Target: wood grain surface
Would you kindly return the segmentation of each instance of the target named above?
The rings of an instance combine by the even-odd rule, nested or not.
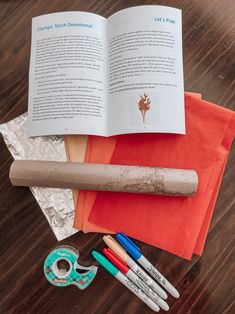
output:
[[[30,51],[31,17],[53,12],[78,10],[93,12],[107,17],[118,10],[135,5],[148,4],[160,4],[181,8],[183,12],[183,34],[185,90],[202,93],[204,99],[234,110],[235,106],[235,0],[155,1],[126,1],[116,0],[100,1],[88,0],[80,1],[52,0],[48,1],[38,0],[0,0],[0,123],[8,121],[27,111],[28,77]],[[80,263],[86,265],[95,263],[89,252],[93,249],[101,250],[104,246],[100,235],[78,233],[66,240],[58,243],[32,194],[28,188],[13,187],[10,183],[8,174],[12,159],[4,143],[2,136],[0,136],[0,251],[1,255],[0,278],[0,313],[123,313],[152,313],[149,309],[111,276],[100,267],[97,275],[92,285],[83,292],[74,286],[64,288],[56,288],[47,282],[43,273],[43,263],[47,254],[59,244],[69,244],[80,250]],[[233,144],[228,160],[204,252],[202,257],[195,256],[190,262],[163,251],[141,243],[141,247],[150,260],[154,261],[170,281],[179,289],[182,297],[178,300],[169,297],[170,313],[193,313],[198,314],[235,313],[235,253],[234,249],[235,219],[235,179],[235,145]]]

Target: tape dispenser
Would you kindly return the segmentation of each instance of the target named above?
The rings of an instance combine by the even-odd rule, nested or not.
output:
[[[90,285],[94,278],[97,272],[97,266],[91,266],[87,267],[80,265],[77,261],[79,257],[79,252],[71,246],[60,246],[55,249],[49,253],[45,260],[44,265],[44,273],[48,281],[52,284],[58,287],[64,287],[70,285],[76,285],[79,289],[83,290]]]

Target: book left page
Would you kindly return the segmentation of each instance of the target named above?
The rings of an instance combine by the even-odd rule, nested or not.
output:
[[[32,25],[32,36],[29,81],[28,120],[28,136],[34,136],[61,134],[88,134],[105,135],[107,119],[106,114],[106,19],[98,15],[84,12],[65,12],[45,15],[33,18]]]

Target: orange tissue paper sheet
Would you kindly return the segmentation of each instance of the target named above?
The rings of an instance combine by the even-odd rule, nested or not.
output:
[[[93,153],[91,152],[92,140],[88,141],[88,136],[84,135],[65,135],[64,138],[65,148],[68,161],[73,162],[85,162],[88,160],[92,162],[92,156],[94,156],[96,162],[105,163],[109,163],[115,146],[116,142],[115,138],[108,139],[100,137],[92,137],[95,141],[96,145],[94,147]],[[96,191],[89,191],[87,199],[86,196],[86,191],[73,190],[73,196],[75,207],[78,202],[79,205],[76,209],[75,213],[74,224],[76,228],[81,231],[89,230],[106,233],[111,231],[104,228],[100,227],[94,225],[88,221],[88,217],[91,209],[94,203],[96,196]],[[105,153],[101,155],[101,159],[99,159],[99,153],[100,147],[105,144]],[[98,150],[95,149],[98,148]]]
[[[88,136],[84,135],[65,135],[64,138],[65,149],[67,157],[67,160],[71,162],[84,162],[86,153],[88,138]],[[74,207],[76,207],[77,199],[79,194],[79,190],[72,190],[73,193]],[[81,228],[77,226],[77,229],[81,230]]]
[[[114,233],[106,228],[100,227],[88,221],[89,214],[92,207],[96,198],[97,192],[95,191],[79,191],[79,195],[77,199],[77,204],[75,214],[74,223],[74,227],[85,232],[93,232],[110,233]],[[109,163],[111,159],[117,140],[115,137],[110,137],[90,136],[86,146],[86,152],[84,160],[85,162],[96,163]],[[70,157],[70,161],[77,162],[77,155],[76,151],[81,149],[78,141],[74,147],[74,143],[71,143],[73,148],[67,147],[69,152]]]
[[[202,253],[211,218],[231,143],[235,133],[235,117],[233,112],[200,99],[197,95],[186,93],[185,98],[186,122],[186,135],[164,134],[138,134],[124,135],[108,138],[114,145],[112,157],[107,152],[108,157],[106,161],[99,157],[107,149],[104,138],[94,137],[89,137],[90,151],[85,158],[86,162],[109,162],[115,164],[153,166],[192,169],[198,171],[199,183],[197,194],[193,197],[180,197],[147,195],[124,193],[98,192],[81,191],[83,196],[83,231],[91,231],[104,232],[108,229],[117,232],[124,232],[132,237],[190,260],[193,253],[201,255]],[[81,205],[81,200],[78,200],[76,211]]]

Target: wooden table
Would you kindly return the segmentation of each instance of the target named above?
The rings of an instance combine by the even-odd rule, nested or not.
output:
[[[107,17],[120,9],[139,4],[161,4],[177,7],[183,10],[184,73],[185,77],[185,90],[201,93],[205,99],[231,109],[235,109],[235,49],[234,45],[235,33],[235,0],[220,1],[216,0],[174,1],[121,1],[75,0],[71,1],[53,0],[47,1],[1,0],[0,8],[0,123],[6,122],[25,112],[27,107],[28,76],[30,49],[31,17],[58,11],[75,10],[90,11]],[[0,227],[1,241],[0,246],[1,254],[0,313],[152,313],[148,308],[100,267],[93,284],[83,292],[73,286],[59,289],[49,284],[45,279],[43,272],[43,262],[48,252],[59,244],[53,234],[47,222],[29,189],[13,187],[9,181],[8,173],[12,158],[0,136],[0,206],[1,214]],[[205,314],[226,313],[235,313],[235,301],[234,285],[235,281],[234,244],[234,225],[235,221],[234,208],[234,199],[235,146],[233,145],[228,160],[204,252],[202,257],[195,256],[190,262],[168,253],[143,244],[141,246],[159,266],[168,279],[176,284],[182,295],[178,301],[169,298],[170,313],[201,313]],[[78,233],[60,244],[70,244],[79,249],[81,254],[80,263],[86,265],[95,263],[90,254],[92,249],[100,249],[104,247],[100,235]]]

